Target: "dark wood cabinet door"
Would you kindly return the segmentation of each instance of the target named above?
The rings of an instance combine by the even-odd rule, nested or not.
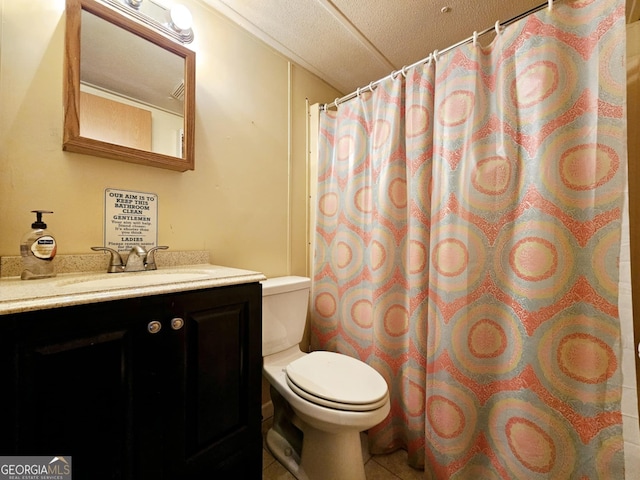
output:
[[[122,322],[112,322],[94,309],[64,311],[63,322],[67,324],[65,328],[41,314],[28,316],[21,327],[22,332],[15,352],[17,372],[14,396],[14,455],[64,455],[73,457],[73,478],[110,479],[129,479],[133,454],[129,440],[132,416],[130,362],[132,347],[130,331]],[[106,319],[111,326],[103,324]]]
[[[182,478],[189,479],[207,478],[198,472],[216,473],[213,478],[228,478],[219,475],[231,475],[235,478],[262,478],[262,442],[260,433],[261,379],[261,290],[258,284],[223,288],[181,296],[174,308],[185,320],[187,347],[185,370],[185,439],[184,474]]]

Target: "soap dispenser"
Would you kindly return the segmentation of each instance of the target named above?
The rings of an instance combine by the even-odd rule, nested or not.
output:
[[[36,220],[31,226],[32,229],[25,234],[21,239],[20,250],[22,258],[23,268],[21,276],[22,280],[53,277],[57,274],[55,274],[52,261],[56,254],[56,242],[51,233],[46,230],[47,226],[42,220],[43,213],[53,213],[52,211],[40,210],[34,210],[33,213],[36,213]]]

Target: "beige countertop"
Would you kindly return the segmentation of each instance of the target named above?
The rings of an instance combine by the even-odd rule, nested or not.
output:
[[[22,280],[18,277],[0,277],[0,315],[106,301],[187,291],[262,281],[266,278],[262,273],[205,263],[201,264],[161,267],[154,271],[123,273],[84,272],[80,273],[63,273],[51,278],[31,280]]]

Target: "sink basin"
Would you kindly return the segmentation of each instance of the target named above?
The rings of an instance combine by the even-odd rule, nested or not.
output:
[[[185,271],[175,271],[165,272],[161,271],[102,274],[99,277],[93,276],[86,278],[60,281],[57,287],[78,290],[96,290],[120,288],[124,288],[143,287],[176,283],[203,280],[210,277],[210,273],[205,271],[191,270]]]

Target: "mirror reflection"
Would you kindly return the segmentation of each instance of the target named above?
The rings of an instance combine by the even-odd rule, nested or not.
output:
[[[184,130],[184,82],[185,62],[183,58],[109,22],[83,9],[81,21],[80,93],[80,136],[172,156],[183,157],[182,139]]]
[[[159,32],[102,3],[92,0],[66,0],[65,71],[65,108],[63,148],[65,150],[180,171],[194,170],[195,75],[195,52],[176,42]]]

